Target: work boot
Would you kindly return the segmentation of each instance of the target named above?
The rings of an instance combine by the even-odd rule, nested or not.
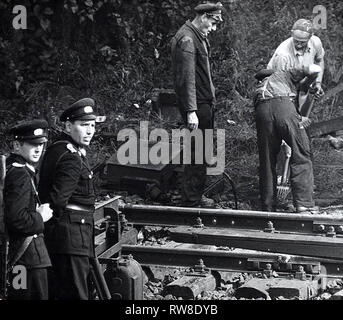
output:
[[[301,206],[297,206],[296,209],[296,213],[303,213],[318,214],[320,213],[319,208],[318,206],[309,207]]]
[[[215,204],[214,200],[206,197],[206,196],[203,195],[201,199],[198,201],[191,202],[187,201],[182,202],[181,206],[186,207],[203,208],[213,208]]]
[[[206,208],[213,208],[215,204],[215,201],[214,200],[203,195],[202,196],[202,197],[200,201],[200,206]]]
[[[275,212],[295,212],[296,210],[293,204],[289,202],[285,202],[287,201],[283,202],[277,204]]]

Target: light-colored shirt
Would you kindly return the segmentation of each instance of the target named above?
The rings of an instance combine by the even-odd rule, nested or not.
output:
[[[286,97],[295,98],[297,95],[297,84],[302,76],[302,71],[295,69],[291,69],[289,70],[280,70],[276,71],[271,75],[259,83],[256,89],[255,94],[254,101],[259,101],[277,97]]]
[[[322,71],[317,75],[316,81],[321,82],[322,80],[324,69],[324,58],[325,52],[321,41],[319,37],[312,35],[308,42],[307,47],[304,51],[300,51],[296,50],[293,42],[293,38],[291,37],[281,43],[275,51],[271,59],[268,64],[267,68],[277,70],[287,70],[295,68],[301,68],[308,65],[312,64],[316,64],[321,65]]]

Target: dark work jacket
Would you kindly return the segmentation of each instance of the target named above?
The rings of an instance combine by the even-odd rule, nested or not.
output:
[[[196,111],[201,104],[212,104],[215,99],[215,92],[211,77],[210,64],[209,65],[210,47],[207,38],[188,20],[178,31],[172,40],[171,45],[172,64],[174,87],[178,100],[181,113],[185,113],[189,111]]]
[[[47,249],[45,245],[43,233],[44,225],[41,215],[36,211],[37,199],[31,180],[32,178],[35,184],[35,173],[30,168],[26,166],[26,161],[20,155],[11,154],[6,161],[7,173],[6,173],[4,193],[5,211],[5,222],[9,238],[9,261],[18,251],[27,236],[36,235],[22,256],[16,264],[23,265],[29,268],[40,268],[50,266],[51,264]]]
[[[87,256],[94,256],[94,210],[95,196],[91,170],[87,160],[79,151],[79,147],[68,134],[62,133],[60,137],[51,145],[47,149],[42,161],[39,186],[38,190],[41,201],[48,202],[53,210],[53,218],[46,223],[45,230],[46,241],[50,253],[82,255]],[[93,211],[81,211],[71,210],[66,208],[67,204],[82,205],[93,208]]]

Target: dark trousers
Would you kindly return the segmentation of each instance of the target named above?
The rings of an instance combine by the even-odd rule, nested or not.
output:
[[[8,292],[8,300],[48,300],[48,277],[47,268],[31,268],[33,269],[28,269],[26,274],[27,278],[26,287],[28,289],[16,289],[13,285],[13,281],[17,281],[14,279],[16,275],[11,273],[10,278],[10,284]]]
[[[51,283],[50,299],[63,300],[88,300],[89,296],[88,283],[88,279],[90,271],[90,264],[88,256],[83,256],[63,254],[52,254],[50,255],[53,267],[49,276],[49,283]]]
[[[310,207],[314,205],[313,196],[313,169],[311,159],[310,144],[308,136],[305,130],[300,128],[299,124],[301,117],[297,111],[295,106],[291,99],[287,97],[279,97],[257,103],[255,111],[259,156],[259,181],[262,210],[267,211],[275,211],[277,179],[276,170],[277,155],[279,154],[282,138],[291,147],[292,151],[290,162],[290,179],[294,205]]]
[[[213,129],[214,125],[214,119],[213,104],[199,104],[196,112],[199,122],[198,129],[202,131],[203,139],[203,145],[202,164],[196,164],[195,162],[197,150],[198,146],[192,140],[191,149],[191,164],[184,164],[184,171],[182,187],[182,195],[183,205],[187,206],[191,206],[199,204],[202,196],[204,192],[206,181],[206,171],[207,165],[205,161],[205,129]],[[186,125],[187,125],[187,115],[183,113],[183,118]]]

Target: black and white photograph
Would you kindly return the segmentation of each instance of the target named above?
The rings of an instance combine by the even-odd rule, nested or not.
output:
[[[223,319],[232,305],[245,303],[282,305],[286,301],[309,301],[313,304],[343,300],[343,0],[224,0],[220,1],[182,0],[0,0],[0,304],[5,305],[17,301],[87,301],[95,308],[107,305],[121,319],[174,319],[195,316]]]

